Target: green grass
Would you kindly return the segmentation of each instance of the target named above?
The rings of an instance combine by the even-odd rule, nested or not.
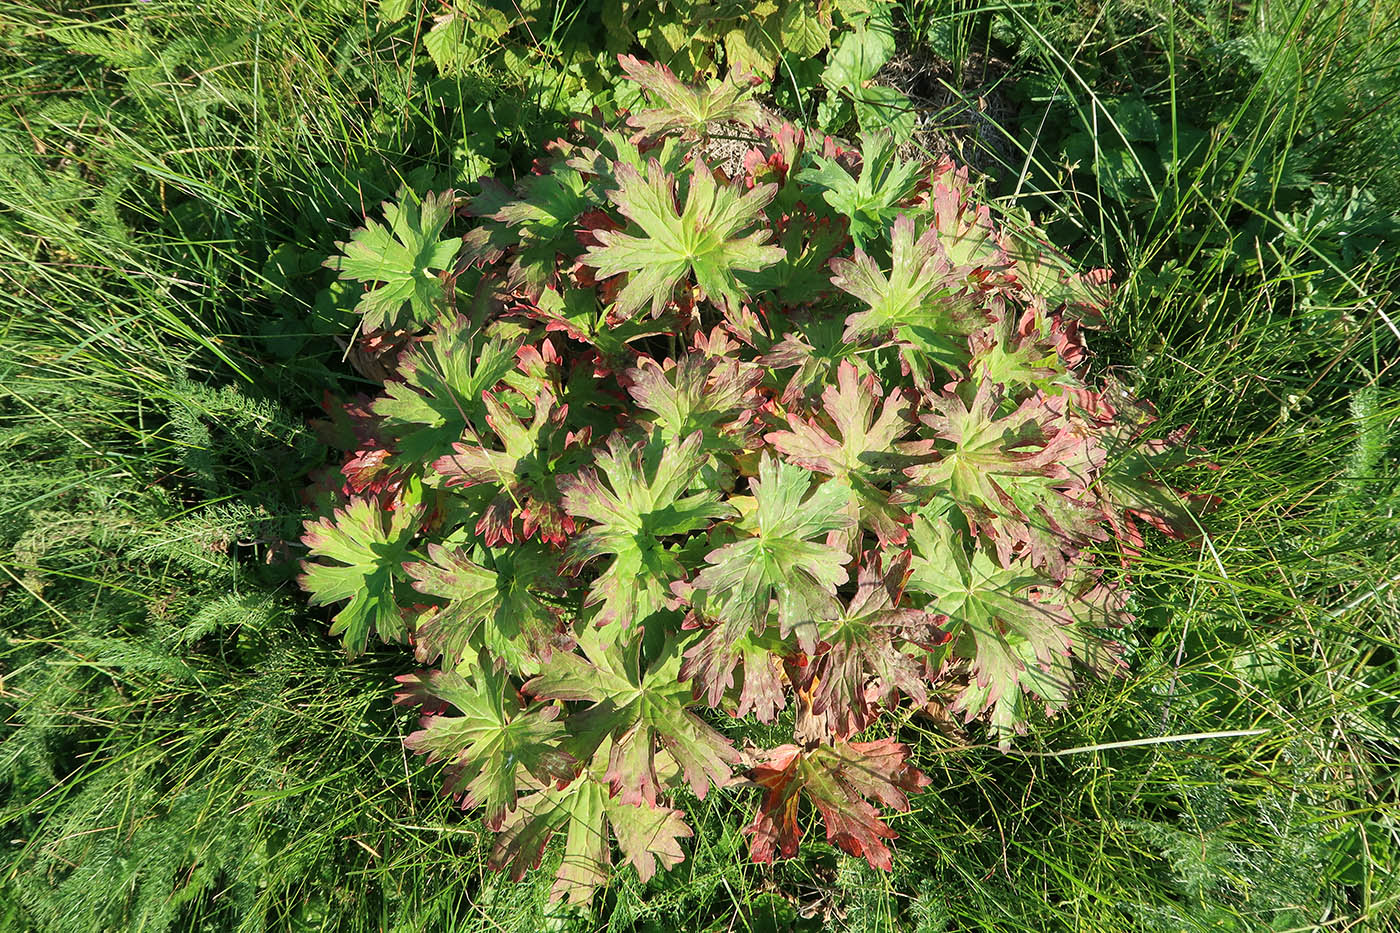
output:
[[[1400,9],[1392,3],[996,5],[947,0],[903,5],[907,44],[937,54],[992,54],[1006,64],[992,79],[1018,113],[1006,126],[1016,157],[992,168],[991,193],[1025,210],[1083,262],[1114,266],[1121,287],[1106,330],[1089,336],[1097,370],[1159,403],[1163,428],[1189,423],[1213,462],[1172,478],[1220,497],[1200,549],[1156,539],[1131,569],[1138,623],[1124,634],[1133,673],[1087,691],[1073,711],[1036,727],[1011,753],[951,741],[919,716],[898,727],[935,783],[894,826],[900,833],[894,873],[880,876],[809,837],[801,858],[769,868],[749,864],[738,831],[754,795],[744,788],[687,803],[698,829],[686,863],[643,888],[623,871],[588,920],[547,904],[548,870],[518,885],[483,868],[487,832],[434,794],[434,775],[400,748],[412,721],[391,709],[387,687],[409,659],[391,648],[348,663],[296,589],[285,539],[296,537],[306,474],[331,456],[306,426],[324,395],[357,389],[334,338],[350,331],[344,300],[316,264],[370,206],[406,182],[420,190],[470,182],[487,162],[518,171],[564,117],[546,75],[482,67],[445,82],[420,60],[413,19],[381,29],[373,5],[243,0],[217,6],[156,0],[127,7],[0,2],[0,368],[0,822],[5,826],[0,908],[3,930],[360,929],[1379,930],[1400,928],[1400,843],[1394,763],[1400,755],[1400,510],[1397,272],[1400,135]],[[534,37],[540,61],[558,63],[552,39]],[[1172,738],[1248,729],[1251,737]]]

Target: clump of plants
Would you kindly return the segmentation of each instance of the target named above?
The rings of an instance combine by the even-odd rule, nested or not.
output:
[[[446,766],[444,788],[499,832],[490,863],[519,877],[538,864],[553,834],[566,838],[554,894],[586,903],[618,853],[644,879],[681,861],[690,829],[678,802],[737,786],[757,786],[748,834],[755,861],[793,855],[813,807],[831,843],[888,869],[895,832],[880,817],[929,784],[896,736],[900,722],[925,709],[949,709],[1007,742],[1037,711],[1063,708],[1081,676],[1122,670],[1112,630],[1125,621],[1123,584],[1095,557],[1114,536],[1127,554],[1142,544],[1142,522],[1175,536],[1191,533],[1193,504],[1161,484],[1160,470],[1184,455],[1165,441],[1143,441],[1147,407],[1106,396],[1086,381],[1083,329],[1097,322],[1108,297],[1106,272],[1078,275],[1040,241],[997,226],[963,169],[899,159],[892,139],[864,135],[855,149],[770,122],[738,83],[689,88],[664,68],[624,61],[649,103],[615,129],[582,123],[513,185],[489,183],[467,200],[446,193],[388,204],[326,264],[364,285],[353,361],[384,379],[384,393],[333,409],[347,457],[333,483],[334,511],[307,525],[304,585],[316,605],[337,605],[332,631],[355,653],[373,638],[407,644],[425,670],[401,677],[400,702],[422,706],[422,724],[407,745]],[[712,134],[742,125],[758,139],[731,177],[714,165]],[[791,741],[766,749],[738,740],[751,722],[791,724]]]

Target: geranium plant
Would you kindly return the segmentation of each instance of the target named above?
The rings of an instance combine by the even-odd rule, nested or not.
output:
[[[1036,709],[1061,709],[1081,675],[1122,669],[1111,629],[1125,621],[1123,593],[1085,549],[1116,534],[1130,552],[1142,543],[1139,519],[1178,537],[1193,529],[1192,502],[1161,485],[1158,473],[1181,449],[1142,437],[1142,407],[1128,420],[1084,379],[1083,329],[1097,322],[1108,297],[1106,272],[1077,275],[1045,244],[998,227],[963,169],[900,159],[888,138],[863,137],[854,149],[769,120],[736,83],[690,89],[664,68],[623,61],[652,105],[616,129],[581,123],[516,183],[389,204],[327,264],[365,285],[359,359],[390,376],[379,399],[350,401],[337,413],[348,450],[329,514],[307,524],[304,585],[315,604],[337,606],[332,630],[355,653],[373,638],[408,644],[425,670],[401,677],[400,702],[423,707],[410,748],[446,765],[444,788],[499,832],[490,863],[519,876],[537,864],[552,835],[565,837],[555,894],[586,903],[618,853],[643,879],[682,860],[690,829],[677,801],[746,783],[759,787],[749,834],[755,861],[794,854],[812,806],[830,842],[888,869],[895,832],[880,818],[930,783],[891,733],[906,714],[938,701],[1007,742]],[[745,717],[792,723],[792,742],[769,749],[736,745],[730,725]],[[756,142],[730,174],[713,165],[710,134],[743,126]]]

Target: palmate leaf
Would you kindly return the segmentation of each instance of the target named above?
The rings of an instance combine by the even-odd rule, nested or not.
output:
[[[672,603],[671,584],[683,577],[683,568],[666,539],[705,529],[712,521],[731,515],[734,508],[721,502],[718,491],[706,490],[685,496],[705,462],[700,431],[670,446],[658,431],[645,445],[629,443],[620,434],[611,437],[605,451],[596,454],[597,470],[588,467],[575,476],[559,480],[564,508],[573,518],[593,523],[570,541],[569,557],[577,565],[611,554],[615,558],[590,586],[585,605],[601,604],[596,620],[599,625],[614,623],[625,628]]]
[[[974,286],[987,276],[1008,269],[1011,263],[996,234],[987,205],[973,206],[965,196],[965,190],[957,185],[950,187],[940,182],[935,185],[930,202],[932,210],[932,229],[937,234],[953,278]]]
[[[736,453],[757,446],[759,426],[754,416],[762,400],[755,390],[764,377],[761,369],[726,357],[709,357],[698,351],[684,354],[679,360],[659,364],[647,357],[624,374],[631,383],[628,392],[639,407],[651,413],[651,421],[659,428],[666,443],[675,444],[698,431],[702,436],[702,450],[708,454],[723,452]]]
[[[382,641],[402,641],[407,629],[394,590],[423,511],[411,486],[405,500],[396,509],[386,510],[374,499],[355,499],[329,517],[305,522],[303,539],[312,558],[325,558],[329,561],[304,561],[300,585],[311,594],[310,604],[316,606],[350,600],[335,616],[330,634],[342,636],[345,648],[353,655],[364,651],[372,629]]]
[[[875,134],[861,133],[860,138],[861,165],[858,177],[853,177],[837,160],[821,156],[813,156],[814,165],[799,173],[796,180],[801,184],[816,187],[837,216],[848,218],[850,233],[858,248],[865,249],[882,237],[888,223],[895,218],[901,206],[914,195],[923,176],[924,168],[918,162],[906,162],[897,157],[894,137],[887,133]]]
[[[853,855],[865,858],[873,868],[892,869],[892,854],[884,842],[898,835],[881,821],[872,800],[899,811],[909,810],[908,794],[920,791],[931,780],[907,763],[908,748],[890,738],[872,742],[821,744],[806,748],[788,744],[768,751],[763,762],[754,768],[750,778],[766,791],[754,820],[742,831],[752,837],[751,856],[758,863],[772,862],[776,854],[788,858],[796,853],[802,832],[798,819],[798,802],[805,796],[824,818],[827,840]]]
[[[405,744],[415,752],[426,755],[429,762],[447,761],[443,793],[458,799],[463,809],[484,806],[487,827],[499,830],[507,813],[516,809],[519,779],[524,772],[540,783],[573,780],[578,764],[557,746],[564,732],[556,707],[542,705],[526,711],[504,669],[497,667],[483,652],[469,677],[453,672],[425,671],[396,678],[405,689],[395,697],[395,703],[449,704],[459,715],[435,714],[424,716],[421,729],[409,735]]]
[[[551,893],[551,900],[566,898],[571,904],[588,905],[596,888],[607,881],[611,858],[608,829],[616,838],[625,860],[635,867],[642,882],[652,878],[658,865],[667,870],[685,859],[679,840],[694,835],[679,809],[623,803],[587,772],[563,788],[546,787],[520,800],[517,808],[508,816],[487,862],[494,870],[506,870],[517,881],[539,865],[548,842],[557,831],[566,835],[563,857]]]
[[[857,248],[852,260],[832,260],[833,284],[865,303],[866,309],[849,315],[843,339],[847,343],[861,343],[893,332],[903,343],[946,368],[956,368],[968,353],[964,337],[983,325],[985,318],[955,280],[948,278],[951,268],[936,230],[929,229],[916,239],[916,229],[912,217],[902,214],[891,229],[891,270],[887,277],[872,258]],[[906,358],[919,376],[925,375],[928,365],[921,359],[912,359]]]
[[[637,129],[642,138],[680,134],[705,134],[712,123],[737,123],[754,128],[764,122],[763,110],[749,96],[752,85],[734,77],[706,88],[696,88],[681,82],[666,66],[642,62],[633,56],[620,55],[618,61],[628,78],[635,83],[651,98],[653,105],[630,116],[628,123]]]
[[[556,653],[549,664],[523,688],[538,698],[591,703],[586,709],[571,714],[568,720],[575,756],[584,760],[606,752],[606,777],[612,794],[624,803],[655,806],[663,784],[660,776],[671,762],[680,767],[681,776],[697,796],[704,799],[711,784],[722,787],[731,778],[730,766],[738,757],[729,741],[691,711],[691,688],[679,679],[681,656],[676,642],[666,641],[645,671],[641,670],[636,642],[623,649],[595,629],[587,629],[578,636],[584,654]]]
[[[836,587],[848,580],[844,565],[849,560],[843,550],[813,540],[853,524],[847,509],[851,489],[834,479],[820,484],[811,493],[812,473],[776,460],[764,453],[757,477],[750,481],[750,490],[756,501],[755,511],[740,522],[737,529],[750,535],[707,554],[707,565],[694,580],[694,589],[704,591],[706,605],[724,625],[727,638],[736,639],[749,629],[762,633],[772,605],[776,600],[780,627],[784,635],[798,623],[808,623],[833,603]]]
[[[737,669],[741,684],[733,714],[737,718],[742,718],[752,711],[761,722],[772,722],[786,703],[780,660],[787,649],[771,628],[760,635],[748,630],[736,638],[729,638],[723,625],[712,627],[685,651],[678,677],[692,682],[694,695],[705,700],[710,707],[718,708],[733,691]]]
[[[485,263],[496,262],[508,251],[511,257],[505,286],[536,298],[548,287],[558,285],[560,260],[573,261],[582,251],[576,233],[578,218],[596,204],[582,175],[574,169],[558,166],[548,173],[527,175],[520,180],[518,196],[512,197],[498,185],[483,180],[483,193],[469,202],[469,209],[485,220],[464,237],[464,253],[472,262]]]
[[[641,171],[620,163],[616,169],[619,187],[607,195],[643,235],[598,229],[594,235],[600,245],[590,247],[584,260],[604,278],[626,273],[628,280],[615,299],[612,313],[628,319],[649,302],[654,316],[660,314],[678,284],[691,275],[703,296],[724,310],[736,310],[745,297],[736,272],[755,272],[783,259],[783,249],[764,245],[771,232],[763,228],[744,234],[762,220],[764,208],[776,194],[776,185],[759,185],[746,192],[733,184],[719,185],[698,156],[692,161],[684,210],[677,211],[673,177],[665,173],[654,159]]]
[[[944,617],[927,609],[898,608],[910,562],[909,552],[901,552],[885,571],[878,551],[866,552],[859,572],[856,591],[838,616],[819,622],[821,644],[816,657],[807,665],[801,689],[810,696],[812,713],[823,723],[831,736],[846,738],[863,730],[875,720],[881,704],[890,704],[900,691],[922,706],[927,698],[923,670],[916,654],[901,650],[906,643],[928,649],[946,640],[939,627]]]
[[[435,270],[449,270],[462,243],[459,239],[438,240],[452,213],[453,191],[438,195],[428,194],[417,207],[404,203],[406,195],[401,194],[399,202],[384,202],[382,208],[387,227],[371,220],[351,234],[351,240],[335,244],[341,253],[326,260],[324,266],[339,271],[341,278],[377,284],[362,296],[355,310],[362,314],[365,329],[390,329],[428,324],[444,305],[444,288]]]
[[[1080,586],[1064,585],[1034,570],[1024,559],[1002,568],[981,549],[969,555],[962,539],[947,523],[937,526],[922,517],[913,526],[914,557],[908,590],[927,596],[940,613],[947,614],[952,656],[968,660],[971,678],[952,707],[970,719],[988,712],[991,726],[1006,748],[1011,732],[1025,730],[1025,694],[1037,695],[1052,711],[1064,706],[1074,688],[1073,660],[1104,673],[1118,669],[1117,646],[1094,633],[1093,629],[1109,627],[1127,618],[1110,591],[1097,586],[1084,595]]]
[[[434,461],[432,468],[447,487],[487,485],[499,491],[479,519],[475,529],[489,548],[529,539],[537,533],[542,541],[562,546],[575,529],[573,518],[564,510],[557,482],[558,475],[578,468],[585,455],[582,445],[588,437],[575,435],[567,425],[568,408],[557,406],[554,396],[545,389],[534,399],[532,420],[527,426],[491,391],[481,395],[491,433],[481,437],[467,427],[462,440],[452,445],[452,452]],[[485,445],[498,439],[504,451]],[[521,533],[516,532],[516,519],[520,519]]]
[[[396,466],[421,467],[448,453],[470,424],[480,427],[485,414],[484,395],[515,367],[518,344],[485,338],[461,317],[435,324],[431,338],[418,343],[399,364],[404,381],[385,384],[385,396],[373,403],[372,410],[383,419],[382,423],[396,450],[392,460]]]
[[[557,557],[541,548],[526,546],[492,551],[493,570],[472,561],[463,551],[432,543],[428,548],[428,560],[406,563],[403,568],[418,592],[448,601],[446,605],[419,619],[415,634],[417,660],[428,663],[441,656],[444,669],[450,671],[485,647],[495,657],[504,658],[514,671],[525,672],[538,668],[537,658],[547,658],[556,641],[557,611],[539,598],[541,594],[561,591]]]
[[[936,431],[937,439],[927,448],[936,451],[938,460],[905,468],[913,486],[932,495],[946,497],[960,509],[970,525],[996,552],[1003,565],[1009,565],[1016,553],[1024,553],[1032,565],[1062,579],[1070,557],[1089,540],[1103,540],[1102,516],[1081,498],[1071,498],[1064,490],[1082,490],[1092,477],[1081,471],[1086,461],[1084,436],[1057,417],[1055,411],[1036,398],[1028,399],[1007,416],[997,415],[1003,389],[984,378],[977,384],[975,394],[967,383],[928,401],[931,411],[919,419]]]
[[[883,489],[902,476],[899,469],[910,459],[896,451],[896,442],[910,431],[909,404],[902,393],[892,393],[881,407],[882,391],[873,374],[861,378],[854,364],[843,360],[838,367],[836,386],[828,386],[822,395],[825,415],[835,433],[813,418],[789,417],[789,430],[769,433],[764,437],[791,462],[807,469],[836,478],[850,487],[849,515],[875,532],[883,544],[901,544],[906,536],[904,525],[908,518],[890,502],[890,493]]]

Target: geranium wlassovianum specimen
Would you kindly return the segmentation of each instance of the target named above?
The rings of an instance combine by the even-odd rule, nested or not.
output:
[[[822,820],[828,841],[888,869],[896,830],[881,817],[930,783],[896,735],[872,736],[940,704],[1005,745],[1035,717],[1064,707],[1083,675],[1122,670],[1112,630],[1126,621],[1123,569],[1095,564],[1113,538],[1126,558],[1144,546],[1143,525],[1185,537],[1200,503],[1165,486],[1162,470],[1183,460],[1177,438],[1150,437],[1145,406],[1126,418],[1086,378],[1082,336],[1107,302],[1106,273],[1071,274],[1063,257],[995,223],[966,173],[948,162],[906,163],[887,140],[865,136],[857,149],[770,122],[746,100],[747,83],[691,97],[665,68],[627,64],[659,108],[607,129],[582,120],[572,141],[557,141],[524,180],[388,208],[399,244],[372,222],[339,267],[367,281],[360,355],[393,346],[381,399],[351,402],[358,440],[323,517],[307,524],[305,585],[316,605],[339,604],[333,629],[352,652],[365,650],[370,634],[410,645],[427,670],[401,678],[425,716],[409,747],[447,765],[445,790],[500,832],[490,863],[519,876],[540,863],[553,835],[563,837],[555,894],[586,903],[619,856],[645,878],[684,859],[687,799],[749,792],[756,814],[746,829],[756,861],[793,854],[806,824]],[[751,151],[727,175],[709,136],[707,101],[756,125]],[[743,740],[745,718],[791,726],[790,743],[759,749]],[[451,202],[461,240],[439,240]]]

